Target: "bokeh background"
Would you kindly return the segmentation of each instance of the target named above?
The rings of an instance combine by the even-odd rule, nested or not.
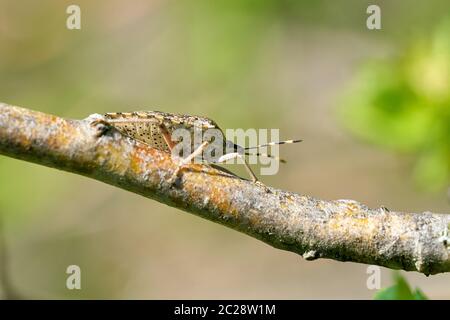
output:
[[[372,207],[385,206],[392,210],[450,212],[447,194],[450,172],[450,9],[449,0],[347,1],[256,0],[128,1],[26,1],[0,0],[0,101],[70,118],[83,118],[93,113],[144,110],[157,110],[210,116],[224,128],[281,128],[281,138],[303,138],[303,144],[282,147],[281,155],[288,160],[276,176],[264,176],[263,181],[269,185],[326,199],[356,199]],[[367,265],[322,260],[307,262],[295,254],[278,250],[247,236],[167,206],[86,178],[1,156],[0,161],[0,206],[7,257],[2,256],[2,267],[8,266],[8,282],[18,296],[34,298],[129,298],[146,299],[189,298],[252,298],[259,299],[372,298],[376,291],[367,289]],[[417,273],[403,273],[411,284],[420,288],[432,299],[450,298],[450,275],[424,276]],[[82,290],[67,291],[65,269],[70,264],[80,265],[82,272]],[[379,4],[382,15],[382,30],[368,30],[366,9],[369,4]],[[66,9],[71,3],[81,6],[82,30],[68,30]],[[391,270],[382,268],[382,286],[391,285]],[[235,166],[231,169],[245,176],[242,168]]]

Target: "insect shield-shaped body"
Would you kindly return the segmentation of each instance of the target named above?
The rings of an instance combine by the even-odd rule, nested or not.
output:
[[[145,143],[154,148],[171,153],[173,157],[182,159],[178,162],[178,167],[174,174],[176,177],[183,166],[189,163],[193,160],[201,162],[218,163],[222,163],[232,159],[239,158],[245,166],[251,178],[254,182],[259,181],[249,166],[244,156],[249,155],[248,150],[279,144],[300,142],[302,140],[293,140],[276,142],[245,148],[225,139],[224,133],[220,128],[213,120],[203,117],[168,113],[157,111],[138,111],[140,112],[122,113],[108,113],[104,115],[106,122],[117,129],[124,134],[134,139]],[[277,157],[267,154],[255,153],[254,155],[272,158],[283,161]]]
[[[225,153],[227,148],[236,149],[234,143],[227,142],[223,132],[213,120],[207,118],[196,116],[167,113],[158,111],[140,111],[128,113],[124,112],[116,113],[108,113],[104,115],[107,122],[124,134],[134,139],[145,143],[154,148],[167,152],[171,152],[173,156],[177,157],[186,158],[191,155],[206,142],[204,147],[202,147],[200,152],[194,157],[196,161],[216,162]]]

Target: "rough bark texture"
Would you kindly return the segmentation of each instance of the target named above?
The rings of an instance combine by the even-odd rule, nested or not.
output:
[[[116,130],[100,124],[93,125],[92,118],[81,120],[70,120],[0,103],[0,154],[87,176],[214,221],[263,241],[277,248],[298,253],[308,260],[323,258],[384,266],[390,268],[432,274],[450,271],[450,215],[427,212],[417,213],[390,212],[383,208],[371,209],[358,202],[349,200],[326,201],[272,188],[266,188],[207,165],[190,164],[174,186],[168,182],[177,166],[170,155],[122,135]]]

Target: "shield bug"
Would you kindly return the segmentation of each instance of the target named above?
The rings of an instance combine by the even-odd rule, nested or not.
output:
[[[284,162],[285,161],[269,154],[259,153],[249,153],[248,150],[261,148],[278,144],[297,143],[303,140],[289,140],[269,143],[245,148],[223,138],[223,132],[217,124],[209,118],[197,116],[169,113],[157,111],[138,111],[136,112],[126,112],[108,113],[104,114],[104,122],[109,125],[113,126],[123,134],[147,144],[152,147],[165,152],[173,152],[179,141],[174,141],[173,136],[176,131],[180,129],[188,132],[190,139],[190,146],[193,151],[183,157],[179,163],[174,175],[176,177],[184,165],[188,164],[194,159],[201,158],[204,151],[212,142],[212,140],[205,140],[196,145],[194,144],[196,131],[202,136],[209,130],[214,129],[221,133],[222,139],[219,143],[222,145],[222,155],[210,163],[222,163],[231,159],[240,158],[254,183],[259,181],[245,159],[245,155],[253,155],[274,158]]]

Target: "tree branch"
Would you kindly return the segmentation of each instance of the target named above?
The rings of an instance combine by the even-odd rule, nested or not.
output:
[[[69,120],[0,103],[0,154],[87,176],[189,212],[247,234],[277,248],[298,253],[308,260],[323,258],[384,266],[389,268],[420,272],[427,275],[450,271],[450,215],[427,212],[413,214],[389,211],[383,208],[371,209],[355,201],[347,200],[326,201],[272,188],[265,188],[208,165],[192,164],[182,174],[178,183],[174,186],[168,182],[177,166],[169,154],[150,147],[130,138],[123,136],[116,130],[100,124],[93,125],[92,118],[81,120]]]

